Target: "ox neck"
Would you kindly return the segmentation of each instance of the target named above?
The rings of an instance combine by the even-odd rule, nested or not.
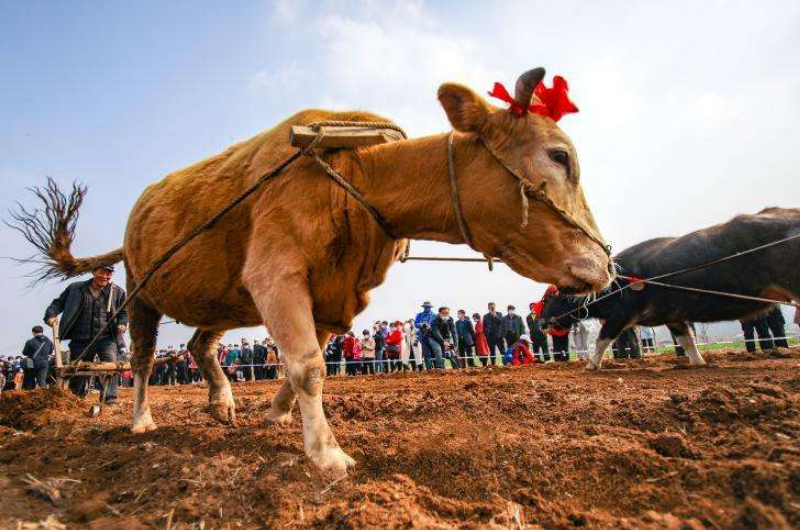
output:
[[[353,183],[367,199],[387,220],[397,236],[405,238],[431,240],[457,244],[464,243],[455,215],[448,173],[447,144],[447,133],[431,136],[379,145],[355,151]],[[465,199],[463,188],[460,192],[463,205]],[[460,142],[456,136],[456,151]],[[456,173],[460,170],[457,160]]]

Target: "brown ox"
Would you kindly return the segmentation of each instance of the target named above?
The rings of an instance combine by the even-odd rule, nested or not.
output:
[[[447,134],[438,135],[351,150],[326,152],[323,157],[379,210],[401,240],[389,237],[371,215],[306,156],[300,159],[207,231],[189,243],[156,274],[130,306],[135,380],[134,433],[155,430],[147,395],[158,326],[163,314],[197,329],[189,344],[209,385],[210,411],[218,421],[232,422],[236,409],[230,385],[214,354],[215,346],[227,329],[264,325],[271,331],[284,356],[290,374],[273,399],[268,421],[288,425],[295,400],[299,400],[306,453],[321,469],[342,472],[354,462],[337,444],[324,415],[321,398],[325,369],[321,349],[331,334],[349,331],[353,318],[368,305],[369,291],[382,283],[390,266],[399,258],[410,238],[459,244],[464,243],[454,212],[448,180]],[[611,281],[611,263],[601,246],[539,201],[531,201],[530,223],[520,227],[520,185],[490,152],[490,148],[520,176],[536,187],[546,181],[549,198],[595,235],[597,230],[581,189],[575,148],[552,119],[528,113],[520,117],[492,106],[466,87],[445,83],[437,95],[455,131],[454,161],[463,213],[477,251],[499,258],[523,276],[579,292],[602,290]],[[133,289],[151,265],[175,243],[295,151],[287,142],[291,126],[325,120],[383,120],[369,113],[306,110],[269,130],[216,155],[169,175],[146,189],[131,212],[122,249],[94,258],[74,259],[69,250],[69,238],[52,246],[49,257],[64,275],[80,274],[101,263],[125,260],[128,289]],[[530,103],[531,91],[522,89],[524,104]]]

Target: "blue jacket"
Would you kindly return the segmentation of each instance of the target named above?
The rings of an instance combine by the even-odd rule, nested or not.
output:
[[[475,337],[473,325],[469,318],[455,320],[455,324],[459,341],[459,342],[471,347],[475,345]]]
[[[426,324],[430,325],[437,316],[433,311],[422,311],[416,315],[415,320],[415,329],[417,330],[417,334],[420,341],[423,341],[423,335],[421,329],[421,324]]]
[[[49,357],[54,348],[52,341],[47,337],[41,334],[37,334],[26,342],[22,354],[23,356],[32,358],[37,365],[46,365],[49,361]]]

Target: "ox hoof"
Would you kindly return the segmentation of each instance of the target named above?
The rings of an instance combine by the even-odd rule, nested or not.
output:
[[[153,431],[157,429],[157,426],[153,420],[149,413],[148,413],[138,418],[134,418],[131,430],[133,434],[141,434]]]
[[[690,366],[693,367],[699,367],[706,366],[707,362],[703,359],[698,359],[700,360],[691,360],[690,362]]]
[[[234,424],[236,419],[235,414],[235,404],[232,398],[223,400],[211,401],[209,404],[209,409],[213,418],[219,422],[225,424]]]
[[[324,473],[339,477],[346,476],[348,468],[355,467],[356,461],[348,455],[339,447],[331,447],[317,455],[309,455],[315,465]]]
[[[591,361],[587,361],[585,368],[586,371],[595,371],[599,370],[599,366],[595,364]]]
[[[292,416],[291,411],[287,412],[278,411],[278,410],[273,409],[266,415],[266,422],[269,424],[273,424],[281,426],[289,426],[292,422]]]

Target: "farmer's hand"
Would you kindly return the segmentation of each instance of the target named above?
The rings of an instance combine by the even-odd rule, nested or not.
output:
[[[52,317],[47,320],[47,324],[51,327],[55,327],[58,323],[58,318],[56,317]]]
[[[126,331],[127,327],[124,325],[119,325],[118,324],[117,329],[119,333],[123,333]]]

